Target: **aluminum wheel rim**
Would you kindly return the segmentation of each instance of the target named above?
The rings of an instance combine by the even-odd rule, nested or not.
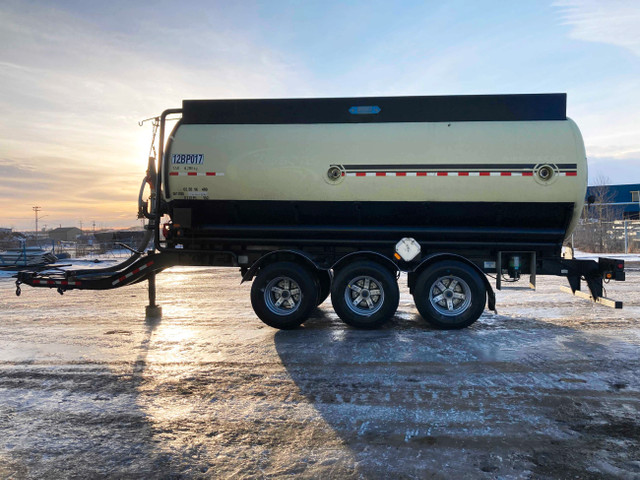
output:
[[[289,277],[281,276],[273,279],[266,286],[264,292],[264,298],[267,308],[273,313],[279,315],[290,315],[299,309],[303,298],[302,291],[296,281]]]
[[[371,316],[380,310],[384,303],[384,290],[380,282],[371,276],[357,276],[347,283],[344,294],[345,303],[350,310],[355,313],[362,316]]]
[[[429,289],[429,299],[432,306],[439,314],[450,317],[457,316],[465,312],[471,306],[471,292],[469,286],[464,280],[456,276],[451,275],[438,277]]]

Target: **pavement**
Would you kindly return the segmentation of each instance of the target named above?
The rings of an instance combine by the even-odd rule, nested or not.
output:
[[[564,279],[539,276],[537,293],[511,289],[498,292],[498,315],[488,311],[470,328],[459,331],[434,331],[419,317],[406,287],[402,286],[399,313],[383,330],[361,331],[345,327],[326,300],[301,329],[280,332],[262,324],[250,309],[249,284],[240,285],[236,269],[178,267],[158,275],[158,299],[165,313],[160,321],[145,321],[146,284],[101,292],[71,291],[60,297],[54,290],[24,287],[19,298],[11,279],[0,278],[0,478],[372,478],[640,478],[640,326],[640,270],[631,268],[627,281],[608,284],[608,296],[626,302],[622,311],[593,304],[558,291]]]

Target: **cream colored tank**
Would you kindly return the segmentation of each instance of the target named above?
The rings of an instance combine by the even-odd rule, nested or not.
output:
[[[168,201],[187,200],[201,202],[227,200],[241,201],[432,202],[497,202],[572,203],[574,212],[567,229],[568,237],[580,217],[587,185],[587,165],[583,140],[575,123],[569,119],[562,121],[494,121],[291,124],[197,124],[179,125],[169,143],[166,159],[168,163],[168,192],[164,193]]]

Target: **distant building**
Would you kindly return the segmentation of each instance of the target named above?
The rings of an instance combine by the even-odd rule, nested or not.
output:
[[[101,243],[114,242],[135,243],[141,240],[145,236],[145,231],[127,230],[122,230],[116,231],[99,232],[95,234],[95,238]]]
[[[125,230],[120,231],[115,231],[99,232],[95,234],[95,239],[99,244],[103,250],[108,250],[114,248],[118,243],[122,243],[134,248],[137,248],[143,238],[144,238],[146,231]]]
[[[604,207],[610,210],[612,216],[611,220],[633,219],[638,220],[640,212],[640,184],[625,184],[621,185],[613,185],[589,186],[586,193],[587,203],[590,196],[594,199],[593,207]]]
[[[10,228],[8,228],[0,227],[0,235],[9,235],[12,233],[12,229]]]
[[[75,241],[82,232],[79,228],[75,227],[62,227],[51,230],[48,234],[51,239],[55,241]]]

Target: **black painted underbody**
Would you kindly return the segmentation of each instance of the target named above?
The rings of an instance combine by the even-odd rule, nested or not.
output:
[[[420,243],[425,251],[470,252],[485,250],[534,250],[542,257],[558,255],[573,213],[574,203],[488,202],[363,202],[192,200],[173,200],[169,205],[173,222],[181,225],[184,248],[209,249],[213,244],[253,246],[266,245],[294,247],[300,246],[345,247],[358,249],[371,248],[390,248],[403,237],[413,237]]]

